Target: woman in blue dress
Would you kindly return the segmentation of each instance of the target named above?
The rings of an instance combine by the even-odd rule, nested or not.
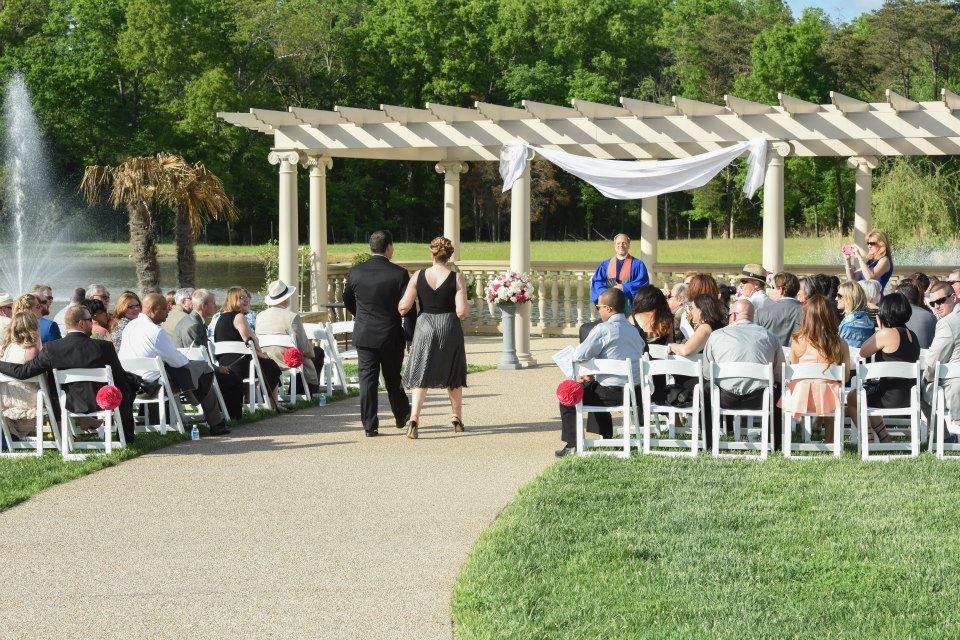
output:
[[[851,280],[877,280],[880,284],[884,293],[894,268],[890,244],[887,236],[884,232],[874,229],[866,237],[866,250],[856,245],[849,245],[854,251],[842,251],[847,278]],[[859,268],[853,269],[853,260],[859,261]]]

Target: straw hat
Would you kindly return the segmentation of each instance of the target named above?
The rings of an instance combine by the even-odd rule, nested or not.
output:
[[[767,271],[759,264],[746,264],[741,273],[740,283],[749,280],[753,280],[758,281],[761,285],[766,286],[766,281]]]
[[[264,299],[264,303],[269,306],[274,306],[291,297],[296,291],[296,287],[288,285],[281,281],[277,280],[270,283],[267,291],[267,295]]]

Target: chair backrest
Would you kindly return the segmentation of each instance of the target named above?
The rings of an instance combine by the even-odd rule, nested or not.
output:
[[[334,335],[345,334],[347,333],[352,334],[354,331],[354,320],[349,320],[347,321],[338,321],[330,323],[329,324],[331,330]]]
[[[751,362],[725,362],[723,363],[711,363],[710,368],[711,377],[714,381],[731,378],[746,378],[772,382],[773,376],[773,363],[767,363],[763,364]]]
[[[320,339],[326,337],[326,327],[324,323],[303,323],[303,327],[306,334],[309,339]]]
[[[221,341],[211,343],[213,347],[215,355],[235,354],[244,355],[251,355],[251,351],[247,344],[241,341]]]
[[[922,363],[926,361],[929,355],[930,350],[928,349],[920,349],[919,358],[919,363],[920,361]]]
[[[687,356],[676,354],[670,354],[670,359],[685,361],[693,362],[697,363],[701,362],[703,357],[702,353],[694,353],[696,354],[685,355]]]
[[[935,380],[941,381],[960,378],[960,362],[955,362],[953,363],[940,363],[935,370]]]
[[[628,383],[633,384],[633,365],[630,359],[619,360],[613,359],[593,359],[583,362],[573,362],[573,376],[575,380],[578,376],[589,375],[617,375],[627,377]]]
[[[650,359],[654,359],[659,360],[668,358],[670,355],[670,351],[668,345],[652,344],[648,344],[648,351]]]
[[[109,366],[101,368],[86,368],[64,369],[62,370],[54,369],[55,379],[58,385],[71,384],[81,382],[88,382],[112,384],[112,373]]]
[[[285,348],[296,347],[296,343],[293,337],[287,334],[266,334],[262,335],[258,334],[258,339],[261,347],[283,347]]]
[[[821,380],[843,382],[844,378],[844,369],[843,365],[831,365],[825,368],[825,365],[817,363],[807,364],[791,364],[785,363],[783,366],[783,383],[785,384],[790,381],[803,379],[814,380]]]
[[[144,357],[126,358],[121,360],[124,369],[129,372],[143,377],[147,373],[163,373],[163,364],[161,358],[156,357]]]
[[[192,361],[208,361],[207,351],[203,347],[193,346],[194,347],[178,348],[178,351]]]
[[[696,377],[700,376],[702,372],[701,364],[690,360],[681,359],[649,360],[641,360],[641,370],[644,376],[665,375],[678,375]]]
[[[919,363],[897,362],[873,362],[871,363],[860,363],[857,370],[858,379],[862,381],[870,379],[885,378],[908,379],[918,379],[920,367]]]

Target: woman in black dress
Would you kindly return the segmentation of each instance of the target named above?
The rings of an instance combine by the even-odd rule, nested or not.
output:
[[[654,285],[646,285],[638,289],[633,299],[632,310],[626,321],[634,326],[646,343],[645,351],[649,352],[649,344],[665,346],[675,341],[674,316],[670,309],[664,293]],[[665,401],[666,381],[665,376],[654,376],[654,401],[659,403]]]
[[[232,287],[228,291],[214,329],[213,342],[236,341],[245,343],[252,341],[266,385],[270,393],[270,401],[274,410],[284,408],[278,397],[278,390],[281,374],[279,366],[261,351],[256,335],[251,329],[245,317],[251,306],[250,295],[241,287]],[[249,371],[250,355],[225,354],[218,357],[219,363],[235,372],[243,379],[247,377]]]
[[[405,387],[413,390],[411,416],[406,436],[411,439],[417,439],[421,411],[428,388],[443,388],[447,390],[452,408],[452,424],[455,432],[463,432],[462,411],[462,388],[466,386],[467,367],[463,332],[461,322],[470,314],[464,278],[447,262],[453,253],[452,241],[444,237],[438,237],[431,242],[430,249],[433,259],[433,265],[414,274],[398,306],[400,314],[404,315],[418,302],[420,307],[403,382]]]

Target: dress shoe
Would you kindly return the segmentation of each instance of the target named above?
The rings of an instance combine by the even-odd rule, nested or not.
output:
[[[374,428],[375,429],[364,430],[365,436],[368,437],[373,437],[378,436],[378,429]]]
[[[406,435],[408,439],[418,439],[418,421],[413,420],[410,421],[408,426]]]
[[[571,455],[576,453],[576,448],[571,446],[567,446],[562,448],[555,451],[555,455],[558,459],[566,456]]]
[[[230,434],[231,430],[224,424],[211,427],[209,433],[213,436],[217,436]]]
[[[407,424],[411,416],[411,412],[407,412],[403,417],[397,419],[396,424],[397,429],[403,429]]]
[[[453,429],[455,433],[461,433],[465,432],[465,427],[463,423],[459,417],[454,417],[452,420]]]

